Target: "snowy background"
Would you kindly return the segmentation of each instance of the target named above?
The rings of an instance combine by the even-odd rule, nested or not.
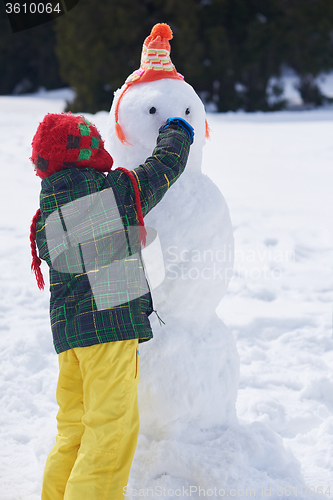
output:
[[[237,402],[239,427],[221,431],[219,453],[215,434],[214,453],[210,453],[208,437],[197,484],[212,489],[223,482],[220,471],[224,471],[229,483],[233,473],[239,498],[246,495],[240,491],[250,486],[262,497],[261,488],[274,484],[270,496],[289,496],[286,484],[291,487],[291,497],[307,498],[315,492],[327,499],[333,494],[333,339],[332,335],[333,285],[332,183],[333,179],[333,109],[246,114],[242,113],[209,114],[208,119],[213,134],[204,151],[203,170],[221,190],[229,206],[236,244],[235,275],[217,311],[235,337],[240,357],[240,384]],[[0,201],[1,205],[0,383],[0,500],[37,500],[40,496],[41,482],[45,460],[55,440],[57,407],[55,397],[58,370],[57,357],[53,349],[48,316],[48,293],[39,291],[30,269],[29,228],[31,219],[38,207],[40,181],[34,174],[29,161],[31,139],[46,112],[61,112],[69,92],[55,91],[31,96],[0,97],[1,161]],[[172,491],[190,485],[186,472],[195,462],[196,446],[178,447],[176,443],[163,442],[156,454],[157,443],[148,443],[141,435],[129,483],[134,490],[137,477],[144,477],[146,486],[166,485],[169,490],[162,498],[173,498]],[[108,113],[100,112],[93,116],[86,115],[106,137]],[[159,460],[167,472],[162,479],[155,474]],[[278,491],[279,478],[284,489]],[[130,498],[140,495],[135,489]],[[205,481],[205,470],[211,481]],[[48,271],[43,263],[45,279]]]

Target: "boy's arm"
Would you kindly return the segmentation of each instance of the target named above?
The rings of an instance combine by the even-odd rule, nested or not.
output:
[[[170,187],[178,178],[184,170],[187,160],[191,143],[193,142],[193,128],[182,119],[182,124],[172,119],[165,126],[161,128],[157,139],[157,143],[151,157],[148,158],[144,164],[132,170],[138,183],[140,194],[143,217],[160,201]],[[192,131],[188,131],[186,125],[188,125]]]

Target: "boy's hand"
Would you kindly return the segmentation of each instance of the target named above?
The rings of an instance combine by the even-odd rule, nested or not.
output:
[[[170,117],[162,127],[160,127],[159,131],[163,130],[168,127],[174,128],[171,125],[175,124],[182,127],[187,133],[191,144],[193,143],[194,131],[193,127],[185,120],[183,118],[179,117]]]

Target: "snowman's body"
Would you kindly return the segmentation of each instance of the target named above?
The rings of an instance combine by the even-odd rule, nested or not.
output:
[[[163,79],[134,85],[123,95],[119,108],[119,119],[127,141],[132,145],[123,145],[116,136],[114,125],[114,108],[121,91],[116,92],[110,113],[109,136],[109,148],[116,165],[132,169],[144,162],[154,149],[159,128],[169,117],[176,116],[184,118],[194,127],[195,137],[185,171],[167,193],[163,199],[145,218],[145,224],[157,230],[163,252],[165,269],[165,279],[153,292],[154,307],[165,322],[164,326],[160,327],[156,318],[151,316],[155,338],[140,348],[141,360],[140,387],[139,394],[142,432],[156,439],[173,435],[182,436],[184,440],[189,432],[188,421],[202,429],[231,424],[235,419],[235,403],[238,387],[238,356],[234,340],[223,323],[217,316],[215,310],[225,293],[232,273],[233,259],[233,239],[231,222],[227,205],[221,193],[211,180],[201,172],[202,151],[205,141],[205,111],[201,101],[191,86],[180,80]],[[216,380],[219,380],[220,392],[216,393]]]

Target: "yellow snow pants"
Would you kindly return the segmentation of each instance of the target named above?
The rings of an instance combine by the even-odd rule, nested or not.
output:
[[[123,489],[127,484],[129,474],[137,442],[139,427],[137,392],[139,373],[138,340],[134,339],[72,349],[59,354],[59,377],[57,389],[57,399],[59,406],[57,417],[58,433],[55,445],[47,459],[43,479],[42,500],[119,500],[124,498]]]

